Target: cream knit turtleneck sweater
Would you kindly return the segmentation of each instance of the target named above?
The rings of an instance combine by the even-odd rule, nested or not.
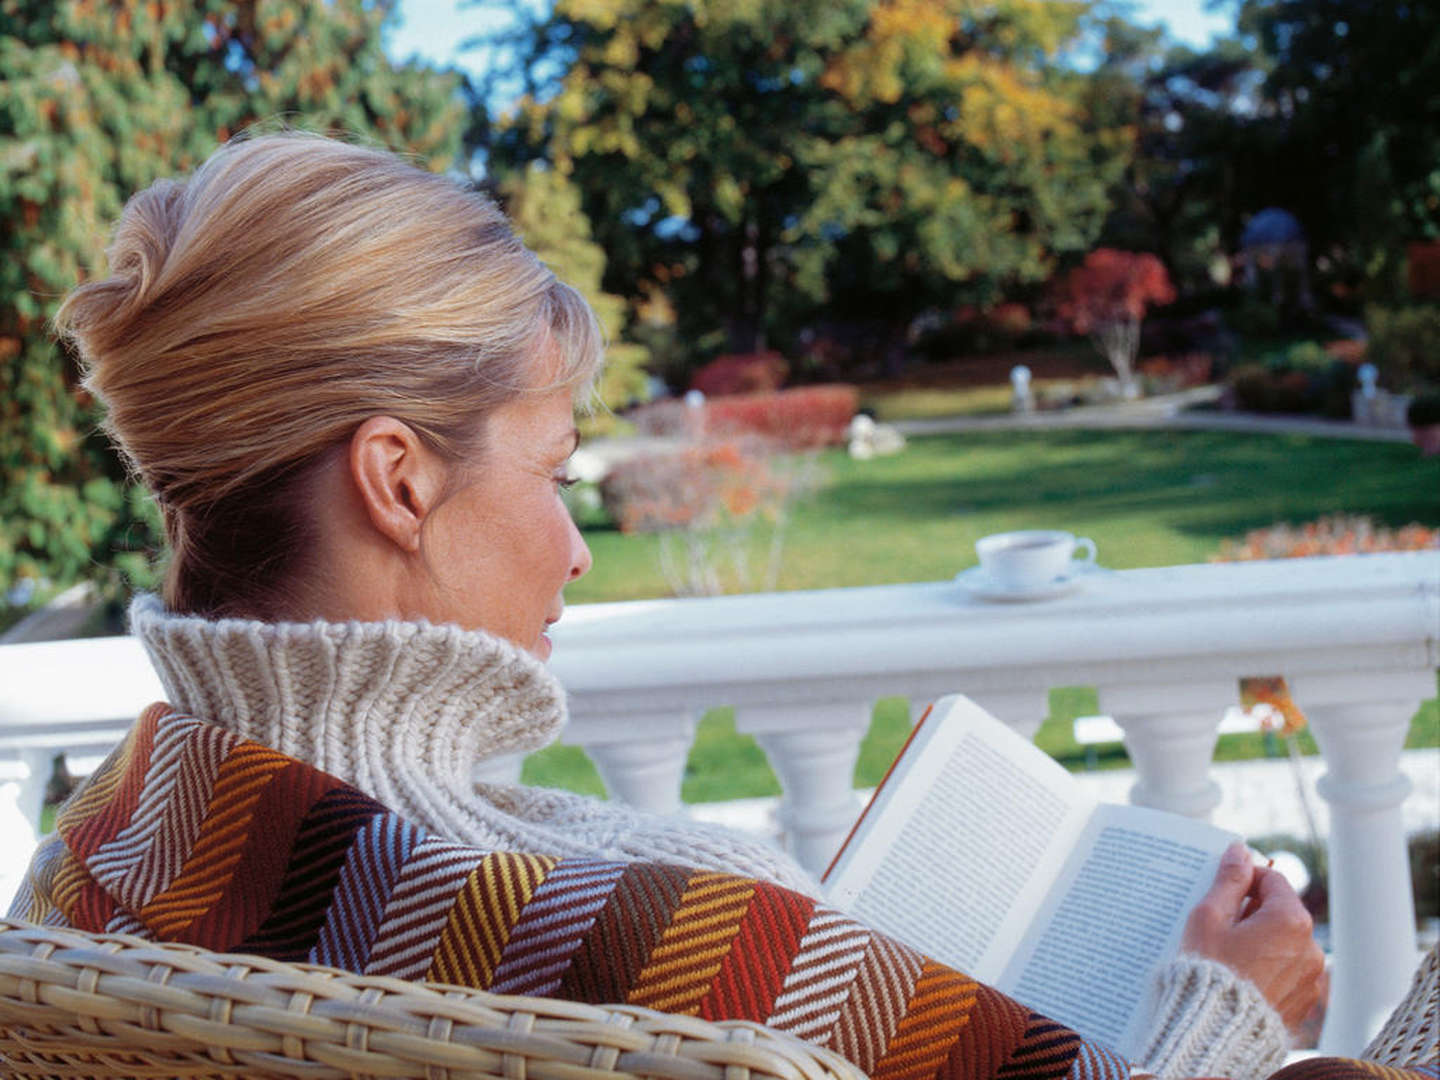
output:
[[[140,596],[130,608],[131,627],[150,655],[173,706],[328,772],[438,835],[482,847],[592,857],[670,862],[763,878],[814,896],[818,884],[784,853],[761,841],[714,826],[654,815],[560,791],[473,783],[473,766],[488,757],[538,748],[556,738],[565,720],[565,693],[540,661],[508,642],[485,633],[422,623],[267,623],[171,615],[154,596]],[[1156,1018],[1140,1059],[1163,1077],[1223,1075],[1239,1080],[1267,1075],[1282,1061],[1287,1038],[1280,1020],[1253,985],[1211,961],[1181,956],[1163,974]]]
[[[767,879],[814,896],[818,884],[797,864],[772,845],[719,827],[635,811],[618,804],[547,789],[473,783],[473,767],[485,758],[538,748],[557,738],[565,718],[565,693],[541,661],[502,638],[454,627],[402,622],[270,623],[171,615],[154,596],[141,596],[130,607],[131,630],[143,643],[174,706],[334,775],[439,836],[482,847],[552,854],[680,863]]]

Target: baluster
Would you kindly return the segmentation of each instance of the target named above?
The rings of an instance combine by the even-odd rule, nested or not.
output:
[[[1217,711],[1203,713],[1115,716],[1123,731],[1127,751],[1136,770],[1137,780],[1130,791],[1130,801],[1135,804],[1170,811],[1206,821],[1222,799],[1221,787],[1211,776],[1211,766],[1221,715]]]
[[[786,847],[801,865],[817,875],[824,871],[858,817],[860,806],[853,788],[853,776],[860,743],[869,725],[871,713],[870,702],[847,702],[736,709],[737,730],[753,734],[769,758],[784,790],[778,820],[784,832]]]
[[[693,715],[668,711],[660,714],[634,714],[618,722],[585,723],[582,745],[596,766],[611,797],[643,810],[659,813],[682,812],[681,784],[696,725]]]
[[[46,788],[53,773],[55,751],[47,748],[26,748],[19,751],[18,757],[27,771],[26,777],[19,782],[17,806],[32,827],[35,836],[39,837]]]
[[[1325,1053],[1353,1055],[1361,1051],[1405,993],[1417,960],[1413,897],[1401,806],[1410,790],[1410,782],[1397,767],[1416,701],[1316,706],[1307,710],[1312,730],[1323,753],[1327,771],[1316,784],[1320,795],[1330,804],[1329,871],[1329,904],[1333,975],[1329,1006],[1319,1048]]]

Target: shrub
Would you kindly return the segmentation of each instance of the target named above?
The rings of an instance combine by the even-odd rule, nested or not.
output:
[[[842,444],[845,440],[847,427],[859,408],[859,392],[854,386],[836,384],[800,388],[768,394],[739,395],[708,401],[704,407],[706,431],[712,436],[757,434],[790,449],[803,449]]]
[[[982,317],[987,328],[1002,336],[1019,337],[1031,331],[1033,321],[1029,309],[1022,303],[1012,301],[1000,304],[986,312]]]
[[[640,434],[656,437],[696,439],[736,436],[758,436],[790,449],[807,449],[843,444],[848,426],[859,407],[859,389],[842,383],[798,388],[775,392],[727,396],[705,400],[700,406],[688,406],[683,399],[671,398],[641,406],[626,415]]]
[[[770,454],[756,441],[729,440],[634,457],[615,465],[600,483],[601,496],[606,509],[623,533],[657,532],[687,528],[711,528],[727,520],[738,521],[767,508],[784,494],[783,485],[770,468]]]
[[[1303,370],[1328,368],[1334,359],[1324,346],[1316,342],[1308,341],[1293,345],[1284,353],[1284,365],[1290,368]]]
[[[760,588],[772,591],[778,578],[789,504],[818,486],[822,476],[812,455],[776,456],[773,444],[755,436],[699,443],[680,449],[644,455],[619,463],[600,484],[604,506],[623,533],[658,533],[660,569],[672,591],[679,595],[714,595],[733,587],[746,590],[757,583],[750,558],[756,539],[769,535]]]
[[[733,354],[721,356],[701,367],[691,379],[691,388],[713,397],[776,391],[781,387],[788,373],[788,365],[778,352],[769,351],[750,354]]]
[[[1362,340],[1350,339],[1341,339],[1328,342],[1323,346],[1325,352],[1335,359],[1358,365],[1366,359],[1366,342]]]
[[[1440,384],[1440,304],[1431,303],[1395,308],[1386,308],[1372,305],[1365,311],[1369,339],[1368,357],[1381,371],[1386,383],[1393,389],[1406,390],[1429,384]]]
[[[1440,424],[1440,391],[1431,391],[1414,396],[1407,407],[1406,420],[1411,428]]]
[[[1310,411],[1314,401],[1310,392],[1310,379],[1304,372],[1278,371],[1260,364],[1249,364],[1237,368],[1231,373],[1230,382],[1236,406],[1242,410],[1265,413],[1302,413]]]
[[[1197,352],[1175,356],[1162,356],[1149,358],[1139,363],[1139,370],[1150,393],[1171,393],[1191,387],[1206,385],[1213,380],[1215,366],[1214,359],[1209,353]]]
[[[1309,413],[1337,419],[1349,419],[1352,406],[1351,392],[1357,384],[1356,368],[1346,360],[1336,359],[1325,347],[1313,342],[1304,342],[1293,346],[1285,352],[1268,356],[1265,363],[1244,365],[1232,371],[1229,380],[1236,407],[1244,410],[1265,413]]]
[[[1353,515],[1331,515],[1299,526],[1284,523],[1248,532],[1242,540],[1223,540],[1219,553],[1210,561],[1223,562],[1331,555],[1362,554],[1392,551],[1420,551],[1440,548],[1440,530],[1414,523],[1395,529],[1379,525],[1369,517]]]
[[[671,397],[652,402],[635,408],[625,414],[640,435],[663,438],[698,438],[704,431],[704,406],[691,407],[681,398]]]
[[[1273,338],[1279,334],[1281,325],[1279,312],[1273,305],[1255,298],[1248,298],[1228,314],[1227,320],[1236,332],[1244,337],[1255,338]]]

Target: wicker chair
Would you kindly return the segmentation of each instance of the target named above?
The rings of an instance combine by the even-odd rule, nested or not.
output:
[[[1363,1055],[1364,1059],[1395,1068],[1418,1064],[1440,1064],[1440,943],[1436,943],[1416,970],[1408,995],[1395,1010]]]
[[[414,1077],[437,1080],[488,1076],[502,1080],[616,1080],[627,1077],[667,1080],[865,1080],[861,1072],[837,1055],[752,1023],[715,1023],[628,1006],[590,1006],[549,999],[506,996],[248,956],[216,954],[198,948],[0,920],[0,1074],[16,1077],[112,1078],[242,1077],[277,1078]]]

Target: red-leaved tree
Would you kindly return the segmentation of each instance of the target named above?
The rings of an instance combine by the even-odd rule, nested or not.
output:
[[[1136,398],[1140,392],[1135,377],[1135,363],[1139,349],[1141,321],[1150,306],[1171,303],[1177,296],[1163,263],[1152,254],[1101,248],[1088,253],[1083,264],[1072,269],[1057,284],[1055,299],[1058,313],[1076,333],[1089,334],[1117,372],[1125,398]]]

